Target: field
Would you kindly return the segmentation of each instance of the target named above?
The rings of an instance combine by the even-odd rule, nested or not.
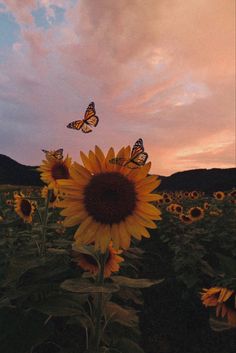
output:
[[[107,277],[103,283],[98,285],[94,280],[97,274],[92,266],[97,265],[90,245],[71,250],[77,226],[64,227],[61,212],[56,203],[57,194],[54,201],[48,190],[43,196],[41,188],[2,185],[0,192],[0,351],[8,353],[71,353],[98,352],[89,348],[89,343],[96,328],[96,319],[99,315],[102,323],[101,343],[100,352],[123,353],[230,353],[235,351],[236,345],[235,337],[236,315],[235,301],[236,280],[235,276],[236,262],[235,191],[230,190],[213,195],[206,195],[200,192],[188,192],[162,193],[160,200],[152,203],[162,212],[162,220],[158,221],[157,229],[151,229],[151,239],[132,240],[131,247],[115,255],[124,258],[119,263],[120,271]],[[222,300],[217,302],[217,296],[209,296],[214,300],[203,306],[202,297],[203,289],[217,288]],[[28,201],[32,211],[32,219],[24,217],[19,211],[23,199]],[[99,314],[96,310],[99,300],[103,300],[103,311]],[[90,262],[85,266],[78,254],[79,251]]]

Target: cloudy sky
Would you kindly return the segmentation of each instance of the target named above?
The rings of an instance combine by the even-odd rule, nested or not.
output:
[[[5,154],[23,164],[39,165],[43,156],[41,149],[56,149],[61,147],[75,159],[79,161],[79,150],[88,151],[96,144],[105,149],[113,146],[117,149],[124,145],[133,144],[139,137],[143,138],[145,148],[153,164],[152,172],[162,175],[189,169],[218,167],[226,168],[235,166],[234,67],[234,0],[43,0],[0,0],[0,153]],[[70,130],[65,127],[70,121],[82,118],[86,107],[91,101],[95,101],[99,124],[92,133],[86,135],[79,131]]]

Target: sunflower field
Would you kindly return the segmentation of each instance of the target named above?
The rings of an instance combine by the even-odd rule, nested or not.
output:
[[[56,156],[48,152],[38,170],[45,187],[0,185],[0,351],[6,353],[228,353],[236,351],[236,190],[215,191],[211,196],[197,190],[190,191],[157,192],[161,180],[150,172],[151,162],[137,168],[130,168],[115,161],[122,159],[127,160],[130,154],[130,147],[122,148],[116,155],[112,148],[105,154],[96,145],[95,152],[81,153],[82,164],[72,162],[70,157]]]

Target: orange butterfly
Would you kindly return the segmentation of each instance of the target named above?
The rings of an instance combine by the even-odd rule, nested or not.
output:
[[[67,125],[67,128],[76,129],[74,130],[79,130],[81,129],[83,133],[88,133],[92,131],[91,126],[94,127],[96,127],[99,121],[99,119],[96,115],[95,106],[94,102],[91,102],[87,108],[83,120],[77,120],[72,122]]]
[[[63,159],[63,148],[59,148],[61,149],[49,151],[47,150],[42,149],[42,150],[46,155],[48,157],[54,157],[54,158],[59,160]]]
[[[145,152],[144,151],[143,141],[140,137],[135,143],[132,149],[130,158],[128,159],[127,159],[120,157],[111,159],[109,162],[113,164],[118,164],[122,166],[125,166],[132,169],[135,169],[141,166],[143,166],[148,158],[148,154]]]

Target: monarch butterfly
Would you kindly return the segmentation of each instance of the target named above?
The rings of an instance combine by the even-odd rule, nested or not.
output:
[[[88,106],[85,112],[83,120],[77,120],[72,122],[67,125],[67,128],[76,129],[74,130],[79,130],[81,129],[83,133],[88,133],[92,131],[91,126],[94,127],[96,127],[99,121],[99,119],[96,115],[95,106],[94,102],[91,102]]]
[[[42,149],[42,150],[46,155],[48,157],[54,157],[54,158],[59,160],[63,159],[63,148],[59,148],[61,149],[49,151],[47,150]]]
[[[118,164],[122,166],[125,166],[132,169],[135,169],[141,166],[143,166],[148,158],[148,154],[145,152],[144,151],[143,141],[140,137],[135,143],[132,149],[130,158],[128,159],[127,159],[120,157],[111,159],[109,162],[113,164]]]

